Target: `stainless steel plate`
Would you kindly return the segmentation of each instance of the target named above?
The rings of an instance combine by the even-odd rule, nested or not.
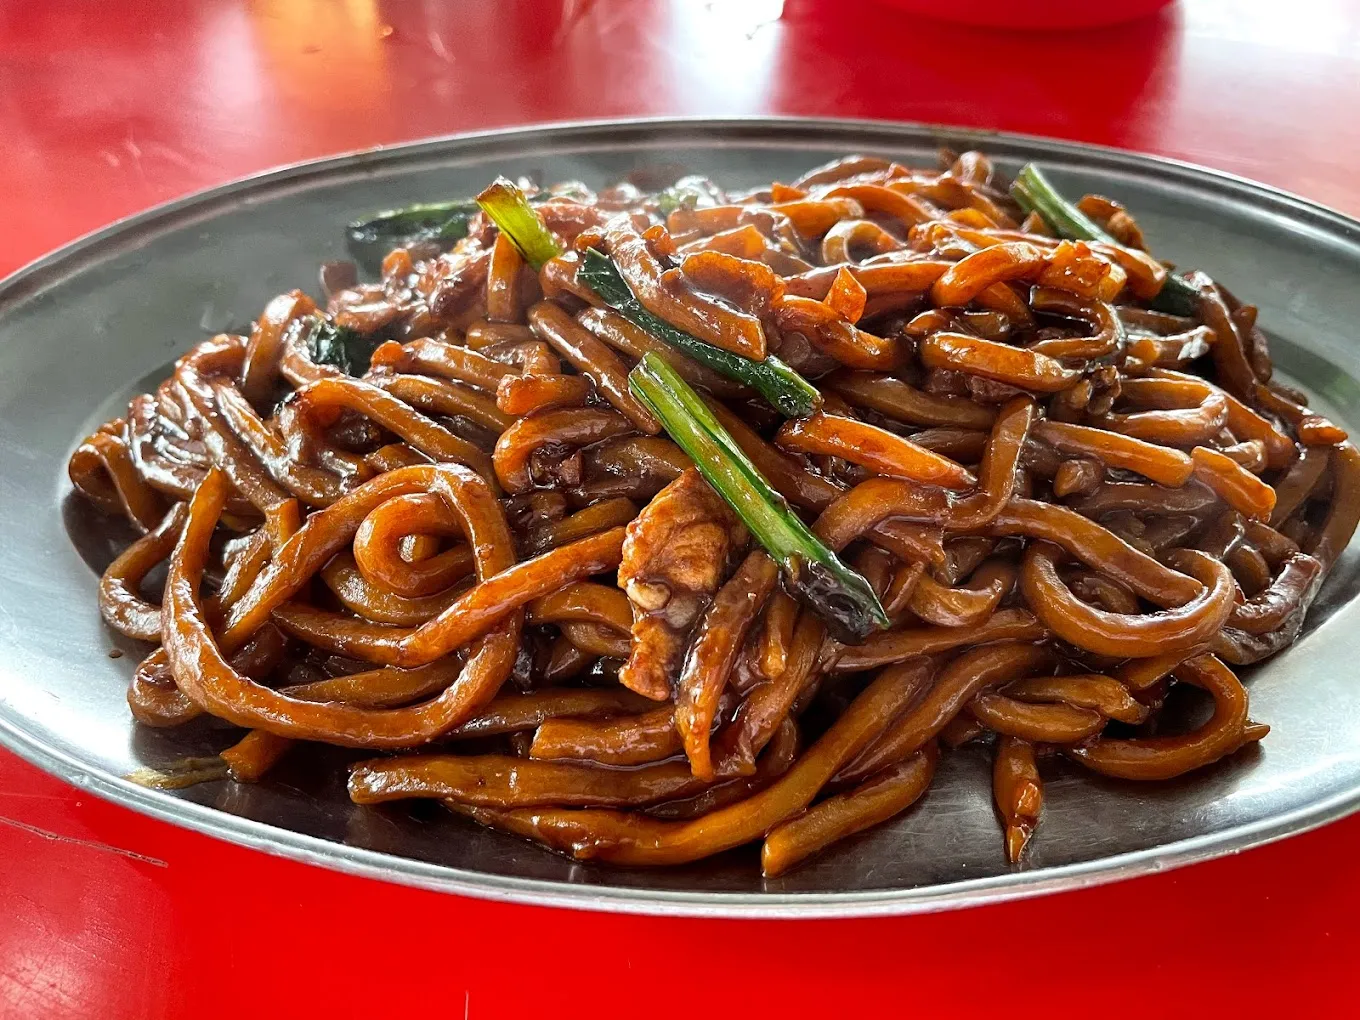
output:
[[[134,728],[123,696],[138,650],[112,661],[106,653],[118,643],[98,620],[94,585],[116,539],[69,491],[63,464],[77,440],[164,372],[171,359],[205,334],[248,322],[274,293],[313,281],[319,261],[342,256],[341,225],[356,214],[413,200],[472,193],[498,172],[605,183],[643,166],[680,165],[736,186],[783,179],[845,151],[867,151],[929,163],[940,145],[984,148],[1011,171],[1024,159],[1041,159],[1064,190],[1114,195],[1134,209],[1159,254],[1206,269],[1260,308],[1279,366],[1341,420],[1359,426],[1360,223],[1303,200],[1211,171],[1141,156],[1041,139],[868,122],[777,120],[679,121],[552,126],[428,141],[285,168],[153,209],[71,244],[0,283],[0,672],[0,741],[62,778],[135,809],[259,849],[370,876],[484,897],[642,912],[720,915],[827,916],[931,910],[1093,884],[1237,851],[1338,818],[1360,804],[1359,568],[1354,550],[1334,571],[1299,643],[1250,677],[1253,716],[1274,727],[1264,746],[1181,781],[1152,785],[1108,783],[1058,763],[1051,768],[1044,819],[1023,869],[1008,869],[990,802],[988,762],[970,749],[948,755],[930,794],[904,818],[840,845],[788,877],[763,882],[749,848],[681,870],[640,871],[579,864],[442,814],[353,807],[344,795],[342,755],[320,766],[289,765],[259,787],[214,783],[173,794],[149,791],[119,778],[137,768],[222,749],[232,733],[208,721],[176,732]]]

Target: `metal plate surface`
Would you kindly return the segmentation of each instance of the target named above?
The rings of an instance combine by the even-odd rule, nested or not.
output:
[[[1180,781],[1145,785],[1105,781],[1058,762],[1048,769],[1044,818],[1023,868],[1008,868],[991,802],[986,754],[969,748],[947,756],[932,789],[916,808],[888,825],[847,841],[788,876],[764,882],[750,847],[689,867],[657,871],[579,864],[435,811],[355,807],[343,795],[344,755],[327,751],[310,764],[289,763],[258,787],[215,782],[173,794],[144,789],[120,778],[138,767],[221,750],[233,732],[208,720],[173,732],[134,727],[123,694],[139,650],[110,660],[117,639],[100,624],[95,583],[117,537],[71,494],[63,464],[80,438],[165,374],[170,360],[206,334],[248,323],[274,294],[315,280],[318,262],[343,256],[341,225],[358,214],[415,200],[472,193],[498,172],[604,184],[639,168],[665,165],[708,174],[733,187],[789,178],[837,153],[867,151],[930,164],[939,146],[985,148],[1005,170],[1040,159],[1067,193],[1105,192],[1132,207],[1159,255],[1207,270],[1260,310],[1280,372],[1313,393],[1319,406],[1350,426],[1360,425],[1360,223],[1301,199],[1204,169],[1131,154],[1041,139],[884,123],[797,120],[663,121],[557,125],[420,142],[284,168],[158,207],[75,242],[0,282],[0,643],[0,741],[72,783],[138,810],[264,851],[388,880],[484,897],[638,912],[742,916],[840,916],[932,910],[1094,884],[1230,853],[1324,823],[1360,806],[1360,565],[1355,548],[1337,565],[1297,645],[1249,674],[1253,716],[1274,727],[1263,746]]]

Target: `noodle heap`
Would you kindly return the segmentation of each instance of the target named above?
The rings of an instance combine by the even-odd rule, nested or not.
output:
[[[536,193],[534,209],[564,249],[535,272],[508,235],[478,214],[451,249],[420,240],[386,254],[378,283],[360,283],[348,263],[326,266],[324,307],[298,290],[271,300],[248,336],[216,335],[184,355],[164,382],[79,445],[68,468],[77,490],[107,514],[126,516],[143,534],[106,569],[98,593],[103,618],[119,633],[157,646],[137,667],[127,698],[140,724],[174,727],[206,712],[248,731],[222,754],[222,775],[256,782],[299,741],[397,753],[356,763],[348,787],[356,803],[435,797],[460,814],[575,856],[633,866],[683,863],[761,839],[763,872],[778,875],[829,844],[903,812],[927,791],[940,753],[971,741],[989,743],[1008,859],[1018,860],[1042,811],[1041,760],[1058,754],[1105,776],[1158,781],[1202,768],[1264,737],[1233,668],[1284,649],[1360,518],[1360,458],[1344,432],[1275,380],[1256,312],[1202,273],[1193,273],[1194,315],[1152,310],[1168,278],[1126,209],[1095,195],[1076,206],[1118,242],[1064,240],[1013,202],[985,156],[970,151],[930,171],[859,155],[741,195],[703,181],[701,200],[667,202],[632,185]],[[797,590],[629,386],[629,369],[650,353],[677,372],[811,531],[871,585],[892,625],[856,642]],[[690,358],[606,304],[580,278],[587,252],[606,254],[647,312],[708,345],[758,363],[774,354],[821,393],[814,413],[789,419],[744,385]],[[1168,734],[1156,722],[1174,684],[1207,691],[1213,715],[1191,732]],[[355,365],[317,353],[318,325],[364,342]],[[169,572],[159,604],[141,583],[163,561]]]

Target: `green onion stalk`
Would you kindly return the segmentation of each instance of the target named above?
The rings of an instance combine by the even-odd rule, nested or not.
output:
[[[582,265],[577,274],[578,280],[596,292],[606,304],[658,339],[718,373],[751,387],[788,418],[806,417],[821,405],[821,397],[816,388],[778,357],[771,355],[760,361],[750,359],[699,340],[646,310],[634,294],[609,257],[593,248],[584,253]]]
[[[513,243],[528,264],[537,272],[547,261],[563,253],[562,247],[549,230],[522,190],[507,178],[499,177],[476,197],[477,205]]]
[[[822,616],[832,634],[846,643],[857,643],[891,623],[869,581],[848,566],[806,527],[781,495],[773,489],[694,390],[661,358],[649,352],[629,374],[630,391],[650,409],[708,482],[729,505],[781,569],[787,591]]]
[[[470,220],[478,211],[477,203],[469,198],[444,202],[415,204],[400,209],[381,211],[346,225],[346,246],[352,256],[366,271],[377,273],[384,257],[392,249],[419,243],[451,244],[467,235]]]
[[[1074,240],[1096,241],[1117,245],[1118,241],[1059,193],[1035,163],[1027,163],[1018,173],[1011,187],[1011,194],[1024,210],[1038,214],[1053,231],[1061,237]],[[1175,314],[1192,315],[1198,311],[1200,296],[1198,288],[1183,276],[1170,271],[1161,290],[1151,303],[1154,308]]]

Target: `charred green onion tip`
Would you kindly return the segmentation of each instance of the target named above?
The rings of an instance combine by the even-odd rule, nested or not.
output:
[[[336,325],[316,315],[308,319],[299,320],[293,328],[307,331],[304,340],[313,363],[332,366],[347,375],[356,377],[365,373],[370,367],[372,355],[381,341],[351,328]]]
[[[1059,193],[1035,164],[1027,163],[1018,173],[1011,187],[1011,194],[1026,212],[1037,213],[1053,231],[1061,237],[1073,240],[1097,241],[1117,245],[1118,241]],[[1151,303],[1154,308],[1180,315],[1193,315],[1198,310],[1200,294],[1194,285],[1176,273],[1168,273],[1166,281],[1158,295]]]
[[[562,253],[562,248],[532,206],[523,191],[507,178],[499,177],[476,197],[477,205],[514,244],[529,265],[536,271],[546,262]]]
[[[592,248],[585,251],[577,279],[597,293],[609,306],[658,339],[716,372],[752,388],[787,417],[804,417],[814,412],[821,404],[821,396],[815,387],[775,355],[768,355],[763,361],[756,361],[714,346],[696,338],[647,311],[638,300],[609,257]]]
[[[891,623],[868,581],[842,561],[811,532],[764,478],[692,388],[661,357],[649,352],[629,375],[630,390],[650,409],[708,482],[730,506],[783,571],[786,586],[793,595],[817,612],[840,641],[858,642]]]

